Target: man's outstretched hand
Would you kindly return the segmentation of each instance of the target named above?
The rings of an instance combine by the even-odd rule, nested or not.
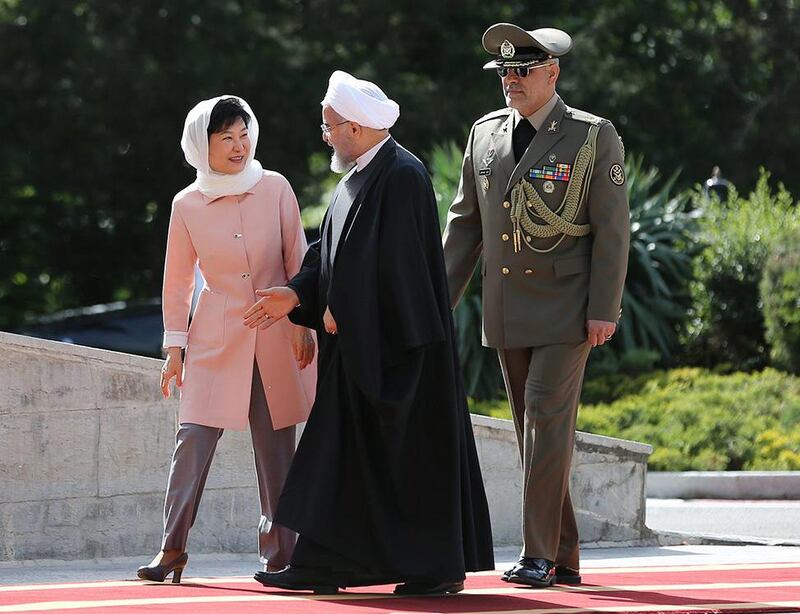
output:
[[[262,290],[256,290],[256,296],[262,297],[244,313],[244,324],[251,328],[259,327],[264,328],[269,324],[269,320],[278,320],[286,316],[300,303],[295,291],[288,287],[274,287]]]

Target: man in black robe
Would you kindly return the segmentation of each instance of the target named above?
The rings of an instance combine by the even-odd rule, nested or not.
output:
[[[309,249],[301,271],[283,287],[269,289],[247,315],[249,323],[289,315],[293,322],[317,329],[319,337],[317,396],[279,502],[275,521],[299,533],[299,540],[289,567],[277,572],[258,572],[255,578],[265,586],[333,593],[340,587],[398,583],[397,594],[441,594],[462,591],[465,572],[494,569],[491,533],[486,499],[456,353],[435,197],[425,165],[391,138],[388,131],[400,110],[376,85],[336,71],[323,104],[323,139],[334,149],[331,168],[339,173],[352,166],[339,183],[321,228],[321,240]]]

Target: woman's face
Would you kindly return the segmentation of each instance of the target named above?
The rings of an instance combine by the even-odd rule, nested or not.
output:
[[[211,134],[209,138],[209,165],[213,171],[225,174],[235,174],[244,170],[250,149],[250,143],[248,129],[243,119],[237,118],[236,122],[222,131]]]

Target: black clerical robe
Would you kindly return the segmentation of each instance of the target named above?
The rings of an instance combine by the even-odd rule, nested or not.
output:
[[[353,199],[334,259],[330,253],[330,208],[323,225],[320,241],[307,253],[302,270],[287,284],[297,292],[301,304],[290,316],[293,322],[317,329],[319,336],[319,373],[316,400],[300,442],[276,513],[276,521],[301,534],[292,564],[322,566],[389,581],[458,581],[466,572],[495,568],[488,509],[458,363],[434,192],[424,165],[390,138],[366,168],[341,180],[332,199]],[[338,335],[326,334],[321,319],[328,305],[337,323]]]

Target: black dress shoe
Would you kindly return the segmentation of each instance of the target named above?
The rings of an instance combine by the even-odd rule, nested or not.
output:
[[[332,574],[322,569],[304,568],[290,565],[278,572],[258,571],[253,578],[264,586],[279,588],[287,590],[303,590],[312,591],[316,594],[336,594],[340,586]]]
[[[520,558],[512,567],[508,569],[502,574],[501,579],[507,581],[509,576],[515,568],[523,563],[525,557],[520,557]]]
[[[525,585],[540,588],[552,586],[555,579],[555,564],[547,559],[523,557],[518,563],[503,575],[501,579],[507,582]]]
[[[464,580],[455,582],[407,582],[396,586],[393,594],[409,596],[413,595],[420,596],[429,596],[450,594],[454,594],[464,590]]]
[[[555,567],[555,577],[554,584],[573,585],[580,585],[582,581],[579,570],[564,566],[559,565]]]
[[[169,563],[163,564],[143,566],[139,567],[137,571],[137,575],[140,579],[157,582],[163,582],[170,573],[172,574],[172,583],[178,584],[181,581],[182,573],[188,561],[188,554],[183,553]]]

